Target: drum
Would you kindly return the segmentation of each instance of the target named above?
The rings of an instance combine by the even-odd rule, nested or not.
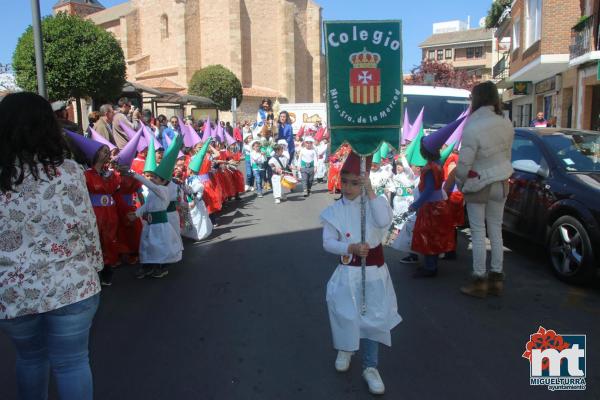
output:
[[[284,175],[281,180],[281,185],[286,188],[290,190],[293,190],[296,186],[298,182],[298,180],[294,177],[290,175]]]

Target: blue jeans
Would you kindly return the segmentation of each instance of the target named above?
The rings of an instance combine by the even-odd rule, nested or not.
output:
[[[362,366],[363,370],[369,367],[377,368],[378,362],[378,355],[379,343],[375,341],[368,339],[360,339],[360,346],[362,357]]]
[[[253,186],[254,182],[253,169],[252,171],[251,161],[249,160],[245,160],[246,183],[246,185],[251,186]]]
[[[89,331],[100,300],[100,295],[98,294],[87,299],[49,312],[23,316],[7,320],[0,320],[0,329],[10,337],[16,348],[16,361],[17,383],[20,400],[48,399],[49,370],[51,366],[55,378],[60,400],[85,400],[93,398],[93,385],[88,353]]]
[[[263,192],[262,183],[262,176],[264,172],[265,171],[259,170],[252,170],[256,187],[257,192],[260,194],[264,193]]]

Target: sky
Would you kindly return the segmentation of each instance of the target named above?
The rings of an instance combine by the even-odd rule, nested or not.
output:
[[[315,0],[323,9],[323,20],[356,20],[401,19],[403,23],[403,70],[407,73],[415,66],[420,63],[421,51],[417,46],[432,34],[432,23],[459,19],[465,21],[471,16],[471,27],[477,27],[480,19],[486,15],[492,0],[340,0]],[[13,52],[19,37],[31,23],[31,14],[30,1],[22,0],[14,1],[0,0],[0,11],[3,17],[3,28],[0,37],[0,64],[7,64],[11,62]],[[40,0],[41,15],[50,15],[56,0]],[[124,2],[123,0],[99,0],[106,8]],[[214,1],[227,1],[225,0],[210,0]]]

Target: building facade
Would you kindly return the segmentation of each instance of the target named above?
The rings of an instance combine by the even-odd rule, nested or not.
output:
[[[492,70],[492,55],[493,31],[483,28],[470,29],[468,25],[461,21],[450,21],[434,24],[433,34],[418,46],[422,49],[422,60],[434,60],[451,64],[456,69],[464,69],[481,81],[487,80],[491,78]]]
[[[220,64],[232,71],[242,82],[244,97],[239,113],[255,116],[261,97],[278,98],[282,102],[322,102],[325,94],[325,67],[321,37],[321,7],[310,0],[131,0],[116,6],[87,14],[87,18],[114,35],[121,44],[127,64],[127,80],[168,92],[184,94],[194,72],[209,65]],[[96,0],[63,1],[55,5],[55,12],[63,11],[70,3],[100,3]]]
[[[554,121],[560,127],[598,130],[600,126],[600,87],[597,74],[600,56],[598,36],[599,15],[598,11],[600,0],[515,0],[500,19],[495,32],[495,42],[498,46],[498,58],[493,69],[493,77],[499,88],[507,88],[503,95],[503,101],[511,107],[511,118],[515,126],[527,126],[538,112],[543,112],[546,119]]]

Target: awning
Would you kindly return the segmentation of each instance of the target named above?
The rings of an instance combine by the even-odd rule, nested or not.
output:
[[[185,105],[190,104],[200,108],[215,108],[218,106],[210,99],[205,97],[190,95],[181,95],[174,93],[162,93],[162,95],[155,98],[153,100],[158,103],[169,103],[174,104]]]
[[[130,92],[143,93],[143,92],[157,96],[161,96],[165,94],[159,90],[139,83],[127,81],[123,87],[123,92],[125,93]]]

